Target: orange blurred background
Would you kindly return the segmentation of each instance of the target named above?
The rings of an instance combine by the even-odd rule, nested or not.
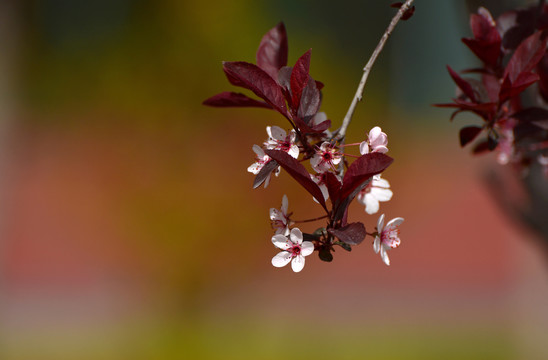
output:
[[[375,124],[389,134],[389,154],[396,160],[382,176],[389,180],[395,197],[380,207],[387,217],[405,217],[401,230],[402,246],[389,253],[393,265],[386,267],[367,240],[350,253],[338,250],[332,263],[321,262],[315,255],[308,258],[303,273],[273,268],[269,208],[279,206],[284,193],[296,218],[313,217],[319,209],[284,172],[266,189],[251,190],[252,176],[245,169],[255,160],[250,146],[266,139],[266,125],[287,126],[282,117],[263,109],[218,109],[202,107],[201,101],[219,92],[232,89],[221,71],[221,60],[253,61],[261,35],[282,19],[288,30],[290,64],[312,47],[311,75],[325,83],[322,108],[337,127],[357,87],[362,67],[395,11],[386,2],[222,1],[58,0],[14,1],[0,2],[0,39],[4,53],[0,58],[0,233],[0,359],[9,359],[328,359],[540,359],[548,357],[543,341],[548,331],[548,277],[546,259],[533,234],[513,223],[499,208],[486,187],[487,173],[505,174],[490,155],[477,159],[458,146],[457,129],[474,118],[465,116],[449,123],[449,112],[432,108],[430,104],[448,101],[455,92],[444,65],[460,69],[474,63],[459,38],[469,35],[466,12],[460,1],[417,0],[417,14],[408,22],[400,23],[374,68],[349,131],[348,142],[361,141]],[[378,216],[368,216],[360,205],[352,204],[350,217],[373,229]]]

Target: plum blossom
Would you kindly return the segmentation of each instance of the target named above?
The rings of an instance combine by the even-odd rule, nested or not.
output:
[[[267,126],[266,130],[269,136],[268,140],[264,142],[265,148],[271,150],[280,150],[286,152],[291,156],[296,159],[299,155],[299,148],[296,144],[296,134],[294,130],[291,130],[288,135],[285,130],[277,126]]]
[[[323,142],[316,152],[310,160],[310,164],[316,172],[321,173],[331,170],[335,170],[337,165],[339,164],[342,158],[342,154],[338,152],[334,146],[328,142]]]
[[[288,198],[284,193],[282,200],[282,204],[280,209],[270,208],[270,217],[273,229],[276,229],[275,234],[281,234],[285,236],[289,235],[290,231],[289,232],[289,227],[292,223],[289,218],[288,209]]]
[[[386,179],[382,179],[380,174],[373,176],[371,182],[363,189],[360,192],[357,196],[357,201],[363,205],[365,205],[365,212],[369,214],[374,214],[378,212],[379,208],[379,202],[384,202],[388,201],[393,197],[393,193],[390,189],[390,184]]]
[[[360,144],[360,153],[363,155],[372,152],[376,152],[385,153],[388,151],[387,144],[388,142],[386,133],[382,132],[381,128],[379,126],[375,126],[375,127],[371,129],[368,135],[368,139]]]
[[[251,165],[247,168],[247,171],[256,175],[260,172],[264,165],[272,159],[267,155],[266,155],[262,148],[257,145],[253,145],[252,149],[256,154],[256,162]],[[270,181],[270,173],[264,183],[264,187],[267,187]],[[279,165],[274,172],[277,177],[280,171]]]
[[[282,267],[291,262],[291,267],[294,272],[300,272],[303,268],[305,264],[305,258],[303,257],[310,255],[314,250],[314,244],[309,241],[303,241],[303,235],[299,228],[293,228],[289,234],[289,238],[286,236],[281,234],[277,234],[272,237],[272,241],[274,245],[283,251],[272,258],[272,265],[276,267]]]
[[[384,213],[379,218],[377,224],[377,234],[374,241],[373,246],[375,253],[380,253],[382,259],[386,265],[390,265],[390,261],[386,252],[390,249],[396,248],[400,245],[401,241],[399,238],[399,225],[405,220],[400,217],[395,218],[391,220],[384,227]]]

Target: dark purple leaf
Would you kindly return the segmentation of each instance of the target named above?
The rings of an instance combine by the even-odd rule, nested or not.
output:
[[[324,209],[328,212],[323,195],[319,187],[310,177],[308,172],[300,162],[289,155],[285,152],[278,150],[265,150],[265,153],[273,159],[287,172],[317,200]]]
[[[503,81],[500,89],[499,100],[502,103],[510,98],[518,95],[528,87],[540,79],[537,74],[529,72],[521,72],[518,76],[513,83],[511,83],[508,76],[505,77]]]
[[[320,260],[327,262],[331,262],[333,260],[333,256],[329,248],[325,248],[325,247],[319,249],[318,253]]]
[[[472,151],[473,155],[477,155],[490,151],[488,146],[488,142],[487,140],[483,140],[475,145]]]
[[[351,223],[343,227],[336,229],[328,229],[328,232],[336,237],[341,241],[349,245],[358,245],[365,239],[366,235],[366,230],[364,224],[360,222]]]
[[[323,179],[326,186],[328,190],[328,193],[332,203],[334,204],[339,200],[340,196],[341,183],[333,173],[329,172],[325,172],[323,175]]]
[[[477,102],[477,98],[473,88],[470,84],[470,83],[460,77],[451,67],[447,65],[447,68],[451,76],[457,85],[469,99],[475,102]]]
[[[316,80],[315,83],[316,81],[316,86],[319,91],[321,91],[323,89],[324,85],[322,82]]]
[[[369,178],[384,171],[393,161],[393,159],[387,155],[377,152],[373,152],[361,156],[352,163],[347,170],[344,176],[340,196],[341,198],[345,198],[351,195],[351,193]]]
[[[548,120],[548,110],[543,108],[535,107],[530,107],[532,108],[527,108],[511,115],[510,117],[518,120],[522,122],[526,122],[541,121]]]
[[[382,153],[372,152],[361,156],[350,165],[343,179],[343,184],[339,193],[339,200],[333,207],[334,209],[332,219],[336,221],[340,219],[343,216],[346,209],[355,196],[368,184],[372,176],[380,173],[386,169],[394,160],[390,157]]]
[[[536,125],[536,126],[545,130],[548,130],[548,119],[545,120],[533,121],[532,124]]]
[[[203,105],[206,105],[214,107],[261,107],[265,108],[272,109],[272,106],[262,101],[260,101],[250,98],[245,95],[240,93],[230,92],[223,92],[211,97],[203,102]]]
[[[309,77],[309,68],[310,64],[311,50],[307,50],[298,60],[292,70],[290,80],[290,85],[292,97],[292,101],[291,101],[293,109],[298,109],[301,101],[301,97],[304,89],[308,83]]]
[[[256,176],[253,183],[253,189],[255,189],[259,187],[271,174],[278,166],[277,162],[273,160],[271,160],[265,164]]]
[[[331,120],[326,120],[318,124],[312,126],[312,129],[316,132],[323,132],[331,127]]]
[[[321,102],[320,91],[317,89],[316,82],[310,77],[307,84],[303,90],[298,110],[297,115],[302,118],[308,118],[314,116],[318,112]]]
[[[255,65],[245,62],[223,62],[223,68],[228,79],[232,85],[243,87],[252,91],[258,96],[266,101],[270,105],[284,116],[288,117],[287,110],[285,102],[285,98],[278,83],[265,72]]]
[[[526,72],[531,72],[542,58],[544,56],[546,47],[547,40],[541,38],[541,32],[536,32],[523,41],[518,47],[510,59],[505,69],[503,76],[508,75],[511,82],[514,83],[520,74]]]
[[[470,17],[470,24],[474,37],[473,39],[469,38],[463,38],[462,40],[487,66],[494,67],[497,65],[498,59],[501,53],[500,49],[501,39],[494,22],[488,11],[480,8],[477,14],[472,14]]]
[[[475,139],[480,132],[481,132],[483,128],[478,126],[468,126],[462,128],[459,133],[460,143],[461,147],[463,147]]]
[[[279,69],[287,64],[288,54],[288,44],[286,30],[284,25],[281,21],[278,25],[270,30],[263,36],[256,54],[256,60],[257,66],[264,70],[269,75],[274,79],[277,79]]]
[[[548,102],[548,52],[545,52],[542,59],[539,62],[537,66],[536,71],[540,78],[538,85],[539,87],[539,91],[545,102]]]

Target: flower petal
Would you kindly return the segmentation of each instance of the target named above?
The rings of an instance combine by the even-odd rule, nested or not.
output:
[[[301,245],[303,241],[303,235],[300,229],[298,228],[294,228],[291,230],[290,237],[291,241],[295,244],[297,245]]]
[[[297,145],[293,144],[288,151],[288,154],[294,158],[297,159],[299,155],[299,149]]]
[[[275,220],[282,221],[284,220],[284,217],[281,211],[275,208],[270,208],[270,220],[272,221],[277,221]]]
[[[259,158],[262,158],[266,156],[262,148],[256,144],[252,146],[252,149],[256,154]]]
[[[369,153],[369,145],[367,141],[364,141],[360,143],[359,150],[361,155],[365,155],[365,154]]]
[[[387,223],[386,227],[395,227],[400,225],[404,220],[404,218],[400,217],[398,217],[391,220]]]
[[[288,199],[286,195],[284,194],[282,198],[281,212],[285,215],[287,215],[288,207]]]
[[[302,245],[301,246],[301,255],[306,256],[307,256],[313,253],[314,249],[314,245],[312,242],[308,241],[303,241]]]
[[[376,236],[374,241],[373,244],[373,248],[375,253],[379,253],[380,247],[380,237],[378,236]]]
[[[291,266],[293,271],[295,272],[299,272],[303,269],[305,264],[305,260],[304,256],[300,255],[296,255],[291,262]]]
[[[290,262],[292,257],[290,252],[284,251],[283,251],[274,256],[271,261],[272,265],[276,267],[282,267],[286,265]]]
[[[257,163],[254,163],[247,168],[247,171],[256,175],[259,173],[262,168],[264,164],[256,162]]]
[[[388,201],[392,198],[393,194],[393,193],[390,189],[373,187],[371,190],[370,195],[376,199],[376,200],[381,201],[383,202]]]
[[[277,247],[283,250],[287,250],[292,247],[291,246],[289,239],[285,236],[280,234],[277,234],[272,237],[272,243]]]
[[[375,126],[375,127],[371,129],[368,135],[369,142],[371,143],[375,140],[377,139],[377,138],[382,132],[381,128],[379,126]]]
[[[377,224],[377,230],[380,234],[381,233],[383,228],[384,222],[384,214],[382,214],[379,218]]]
[[[286,131],[281,128],[277,126],[270,126],[272,127],[267,127],[267,132],[270,138],[274,139],[275,140],[284,141],[286,137]]]
[[[386,250],[384,247],[381,247],[380,252],[381,257],[385,264],[389,266],[390,265],[390,261]]]
[[[379,201],[370,193],[366,194],[365,194],[364,198],[365,208],[365,212],[371,215],[377,213],[379,209]]]

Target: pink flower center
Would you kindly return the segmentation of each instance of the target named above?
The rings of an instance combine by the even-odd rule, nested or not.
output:
[[[381,236],[381,242],[393,248],[398,246],[399,244],[399,237],[400,231],[398,227],[387,227],[382,231]]]
[[[293,257],[300,255],[301,251],[301,247],[299,245],[295,245],[288,251],[290,251]]]

